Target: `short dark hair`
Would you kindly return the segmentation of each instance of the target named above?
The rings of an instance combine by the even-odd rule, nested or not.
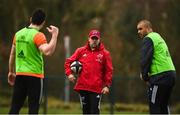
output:
[[[138,24],[140,23],[144,23],[144,25],[148,28],[152,28],[152,25],[150,21],[145,19],[141,20]]]
[[[44,22],[46,18],[46,14],[45,13],[42,9],[39,8],[37,9],[33,12],[31,22],[36,25],[40,25]]]

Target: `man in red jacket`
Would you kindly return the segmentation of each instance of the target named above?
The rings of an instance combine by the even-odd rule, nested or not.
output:
[[[97,30],[91,30],[88,36],[88,41],[86,45],[77,49],[73,55],[65,61],[65,73],[69,80],[74,83],[76,79],[72,72],[70,68],[70,64],[74,61],[77,60],[82,63],[82,68],[81,72],[80,72],[76,83],[74,89],[76,91],[80,94],[80,100],[82,105],[83,113],[84,114],[99,114],[99,110],[101,97],[101,94],[107,94],[109,93],[109,89],[111,85],[112,81],[112,73],[113,69],[110,54],[105,48],[102,42],[101,41],[100,32]]]

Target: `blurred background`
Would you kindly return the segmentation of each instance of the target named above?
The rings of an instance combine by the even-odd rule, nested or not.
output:
[[[147,19],[151,21],[153,25],[154,31],[159,32],[165,40],[168,46],[177,71],[177,79],[170,103],[173,113],[180,113],[180,92],[178,88],[180,85],[179,72],[180,74],[180,57],[179,53],[180,47],[179,43],[180,41],[180,1],[178,0],[38,0],[34,1],[30,0],[1,0],[0,3],[0,97],[2,101],[0,101],[0,109],[1,113],[7,113],[9,110],[12,92],[12,87],[9,86],[7,82],[8,64],[9,55],[14,33],[28,24],[32,11],[37,8],[43,8],[47,14],[47,18],[45,26],[41,31],[45,33],[49,42],[50,35],[45,27],[51,25],[57,25],[60,29],[60,33],[56,50],[52,57],[45,57],[45,73],[46,77],[45,82],[45,90],[41,113],[80,113],[79,96],[73,89],[73,84],[65,82],[64,65],[65,58],[72,54],[76,48],[83,46],[87,41],[87,37],[90,30],[95,28],[100,30],[101,32],[102,41],[111,54],[114,69],[113,76],[113,84],[111,88],[111,94],[103,97],[102,103],[103,113],[119,113],[123,112],[128,113],[148,113],[148,110],[146,98],[146,85],[139,79],[140,67],[139,63],[141,39],[138,38],[136,26],[141,19]],[[64,38],[68,36],[70,39],[70,51],[68,55],[64,45]],[[72,110],[76,107],[78,108],[74,111]]]

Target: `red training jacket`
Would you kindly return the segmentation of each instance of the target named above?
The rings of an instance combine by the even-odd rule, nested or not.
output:
[[[90,48],[88,42],[85,46],[78,48],[75,52],[70,58],[66,59],[64,66],[65,68],[65,74],[68,76],[73,73],[72,72],[70,68],[70,64],[74,61],[77,60],[81,62],[82,64],[82,69],[77,79],[76,85],[75,85],[74,89],[75,91],[84,90],[92,92],[101,93],[102,88],[105,86],[111,87],[110,86],[112,82],[112,70],[113,72],[112,61],[110,55],[110,53],[105,49],[103,44],[101,42],[99,48],[93,51]]]

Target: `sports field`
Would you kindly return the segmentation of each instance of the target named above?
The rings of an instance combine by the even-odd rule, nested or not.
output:
[[[65,105],[63,101],[57,99],[51,98],[49,98],[48,100],[48,104],[47,111],[46,109],[47,114],[81,114],[81,107],[79,103],[80,102],[71,102],[67,105]],[[115,104],[113,113],[115,114],[130,113],[147,113],[148,111],[148,109],[146,105],[140,104]],[[101,108],[101,113],[104,114],[109,114],[111,113],[110,109],[110,105],[107,103],[103,103],[102,101]],[[5,103],[3,108],[2,106],[0,109],[0,114],[7,114],[9,110],[9,108]],[[28,113],[27,107],[27,103],[25,103],[25,105],[22,109],[20,113],[23,114]],[[39,112],[41,114],[45,113],[44,107],[43,103]]]
[[[81,107],[79,103],[80,102],[70,102],[69,104],[65,105],[63,101],[51,97],[49,98],[48,99],[48,103],[47,110],[44,109],[44,105],[42,103],[39,113],[42,114],[46,113],[49,114],[81,114]],[[132,104],[116,103],[113,108],[113,112],[115,114],[148,114],[148,106],[144,104]],[[2,101],[0,109],[0,114],[6,114],[8,113],[10,104],[7,104],[10,102],[6,99]],[[101,105],[101,114],[108,114],[112,113],[112,111],[110,109],[110,105],[107,103],[102,102]],[[170,113],[176,113],[174,114],[180,113],[180,105],[178,104],[170,109],[173,111]],[[25,105],[22,109],[20,113],[23,114],[28,113],[27,107],[27,103],[25,103]]]

